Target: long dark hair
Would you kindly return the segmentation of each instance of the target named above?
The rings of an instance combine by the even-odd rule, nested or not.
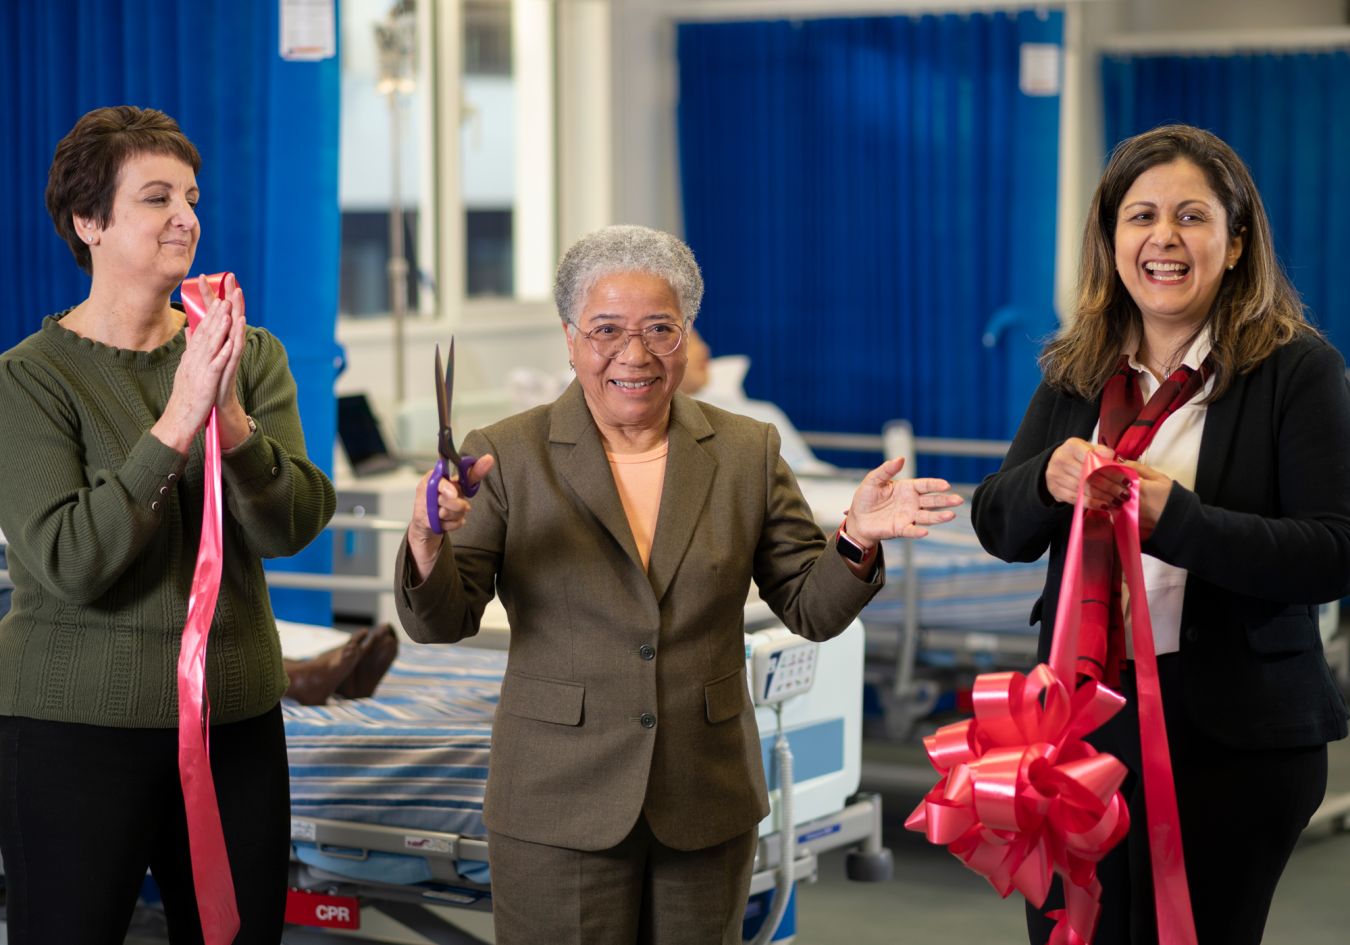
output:
[[[1206,323],[1210,331],[1215,382],[1210,401],[1223,394],[1234,377],[1251,370],[1275,350],[1298,335],[1316,331],[1306,320],[1302,303],[1275,256],[1267,215],[1248,168],[1231,147],[1210,132],[1187,125],[1166,125],[1122,141],[1113,152],[1094,195],[1085,227],[1075,312],[1058,335],[1043,351],[1040,361],[1046,381],[1054,387],[1090,399],[1098,395],[1116,365],[1128,338],[1142,336],[1141,314],[1116,272],[1114,238],[1119,206],[1138,176],[1156,166],[1186,159],[1200,169],[1227,214],[1229,238],[1243,237],[1244,249],[1232,270],[1223,273],[1221,286]]]

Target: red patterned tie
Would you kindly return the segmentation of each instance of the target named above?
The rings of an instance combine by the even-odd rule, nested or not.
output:
[[[211,409],[204,432],[204,495],[201,537],[178,664],[179,736],[179,768],[187,821],[192,872],[205,945],[230,945],[241,926],[209,759],[209,705],[205,677],[207,640],[216,608],[222,570],[221,458],[216,410]],[[191,329],[205,316],[207,300],[202,298],[195,279],[183,282],[181,293]],[[225,272],[207,277],[213,292],[222,299]]]
[[[1085,514],[1083,540],[1083,608],[1078,651],[1078,672],[1116,687],[1119,683],[1119,671],[1126,657],[1120,565],[1113,538],[1110,512],[1089,509]],[[1128,358],[1122,355],[1116,371],[1108,380],[1103,391],[1099,416],[1099,442],[1114,449],[1118,459],[1137,460],[1145,452],[1163,422],[1202,389],[1211,370],[1208,358],[1199,370],[1183,365],[1163,381],[1147,403],[1143,403],[1137,372],[1129,366]]]

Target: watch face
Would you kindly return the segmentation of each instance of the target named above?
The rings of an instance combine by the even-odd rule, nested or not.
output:
[[[865,556],[865,551],[858,545],[853,543],[845,534],[841,533],[837,535],[836,545],[836,549],[841,556],[855,563],[861,563]]]

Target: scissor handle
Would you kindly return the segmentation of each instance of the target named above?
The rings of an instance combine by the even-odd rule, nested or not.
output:
[[[427,509],[429,525],[433,533],[442,535],[443,531],[439,518],[439,484],[447,473],[447,461],[443,458],[437,461],[428,483],[426,495]],[[457,484],[461,495],[466,498],[471,498],[478,492],[479,484],[470,480],[469,473],[478,457],[462,455],[457,466],[458,477]]]
[[[439,501],[438,497],[439,485],[446,472],[445,459],[438,459],[427,485],[426,500],[429,526],[432,532],[438,535],[444,533],[439,518]]]
[[[477,460],[477,456],[465,455],[460,458],[458,465],[459,476],[458,485],[461,495],[467,498],[472,498],[478,491],[479,483],[471,481],[469,474]]]

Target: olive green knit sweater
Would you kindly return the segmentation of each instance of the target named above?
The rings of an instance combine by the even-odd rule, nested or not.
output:
[[[183,333],[151,352],[121,350],[79,336],[61,326],[58,315],[0,358],[0,527],[9,543],[8,564],[15,587],[11,610],[0,623],[0,715],[129,727],[171,727],[177,724],[176,665],[200,536],[203,499],[203,438],[199,435],[186,459],[147,432],[166,405],[186,340]],[[336,508],[332,484],[306,457],[293,382],[281,344],[263,329],[250,328],[238,374],[241,403],[259,427],[223,461],[224,573],[206,661],[212,723],[236,721],[262,714],[277,703],[287,684],[260,558],[294,554],[319,534]]]

